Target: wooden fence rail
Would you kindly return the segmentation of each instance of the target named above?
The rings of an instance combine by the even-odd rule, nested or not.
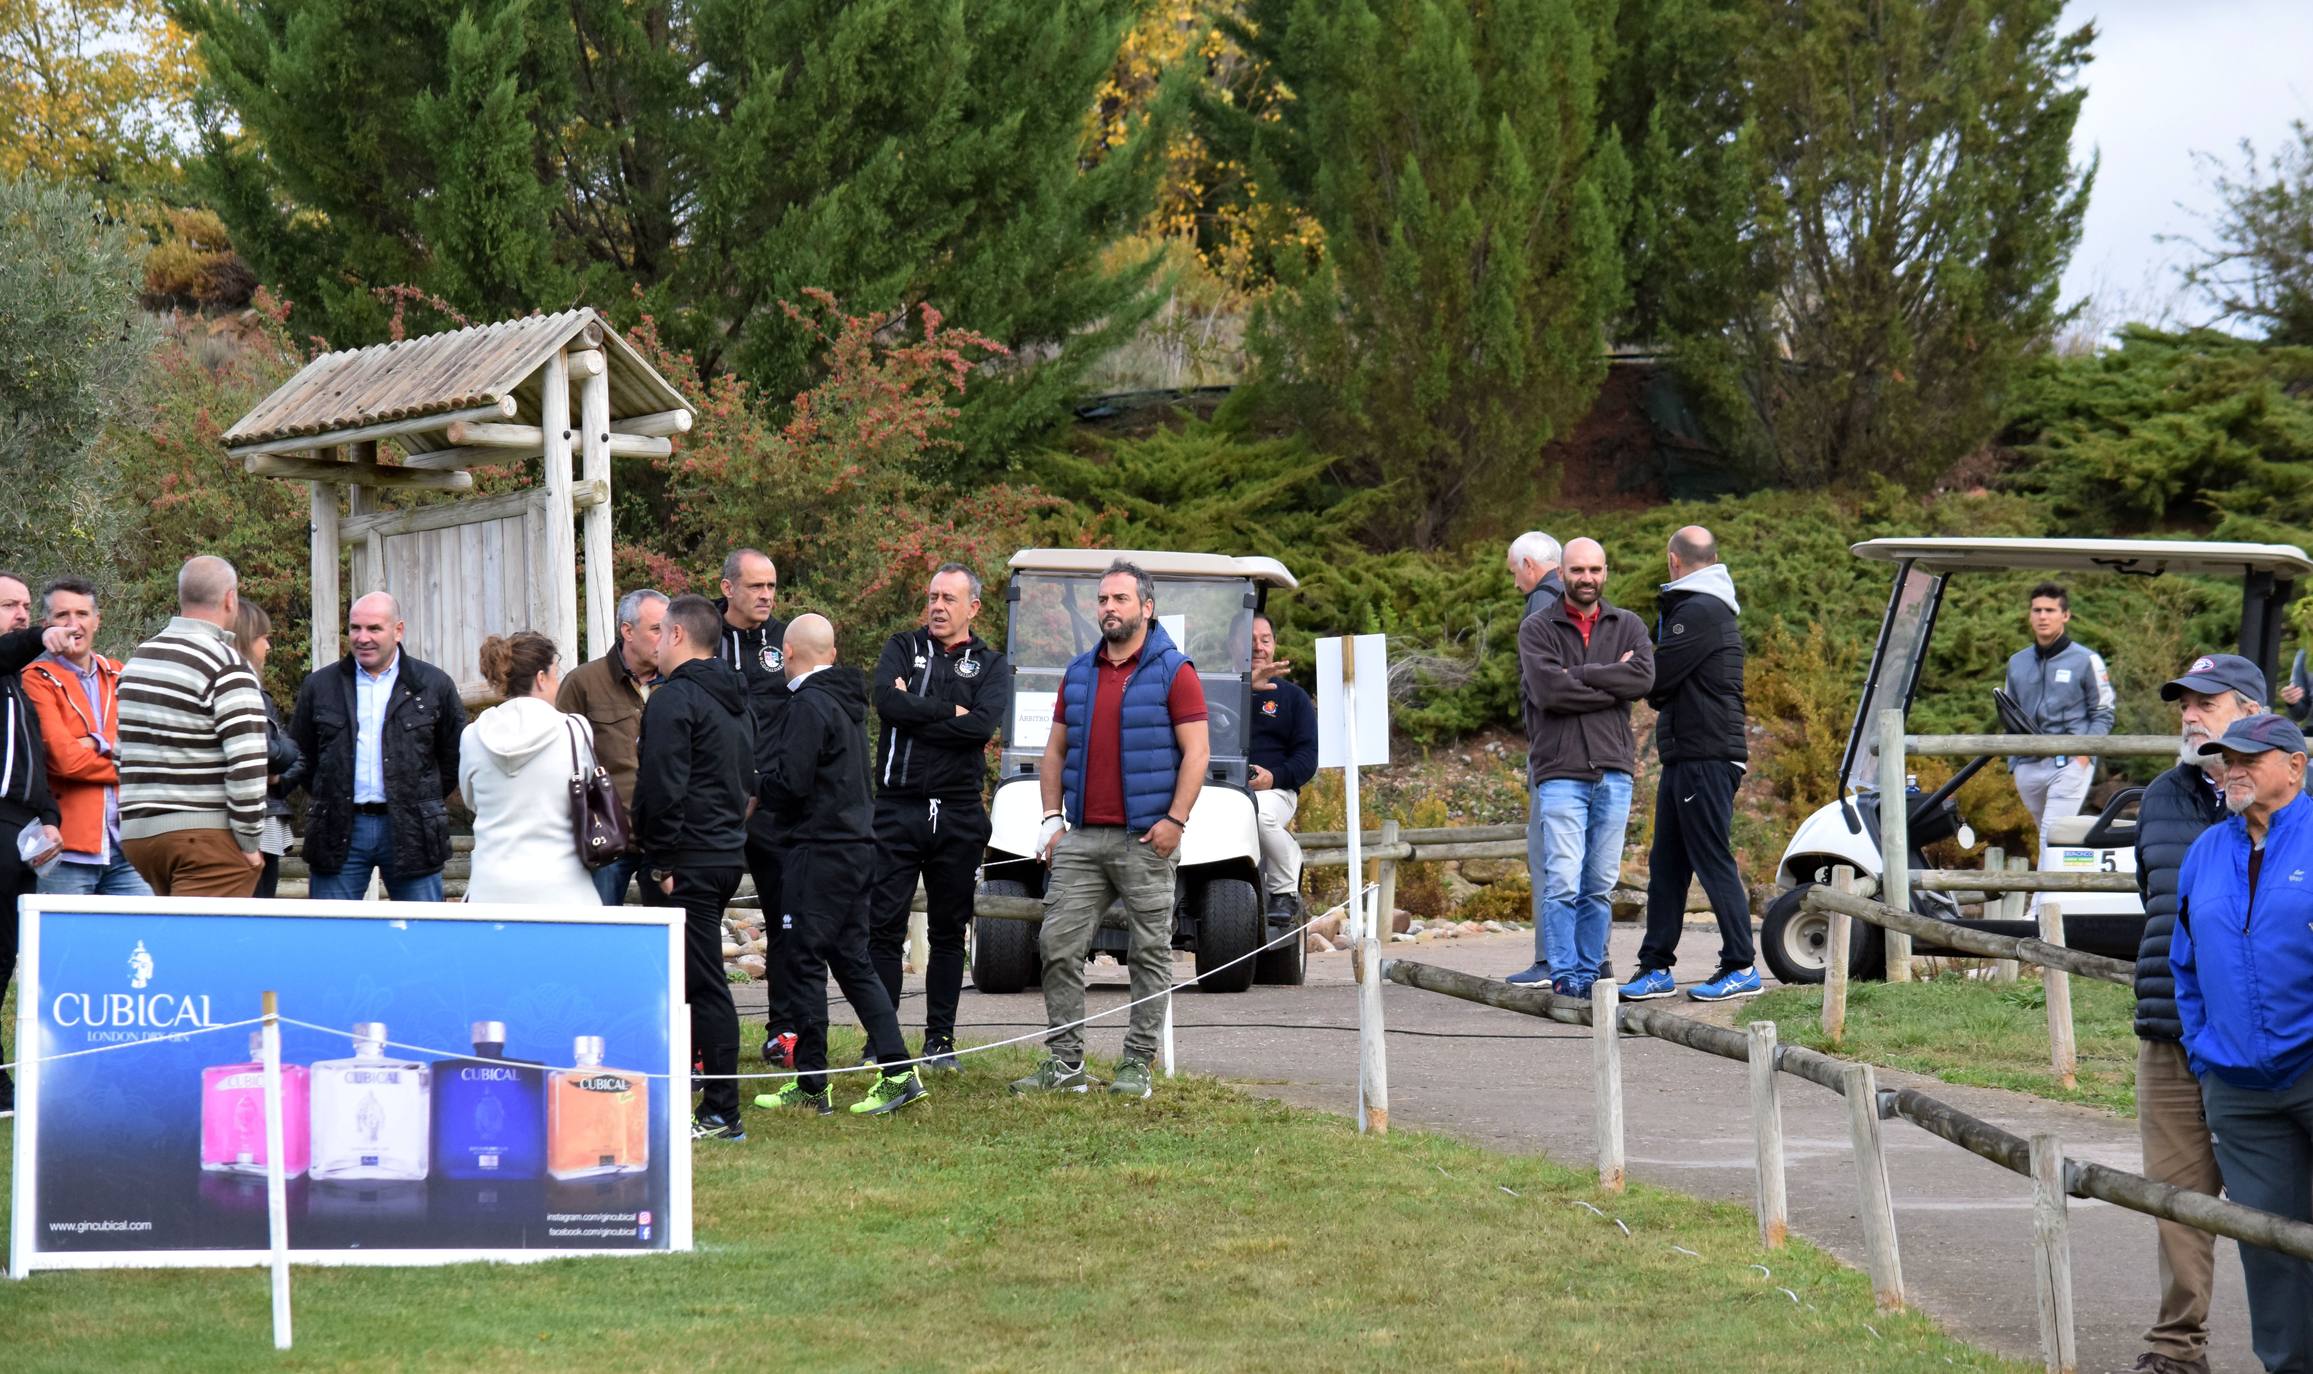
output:
[[[1802,898],[1802,906],[1832,915],[1834,920],[1842,916],[1911,935],[1925,942],[1953,949],[1974,957],[2015,959],[2123,986],[2133,986],[2134,966],[2126,961],[2095,955],[2027,937],[2006,936],[1955,925],[1892,907],[1876,900],[1849,895],[1820,884],[1809,889]]]

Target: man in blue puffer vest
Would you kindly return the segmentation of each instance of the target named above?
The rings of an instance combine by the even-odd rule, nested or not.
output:
[[[1176,854],[1210,757],[1207,707],[1195,669],[1155,618],[1153,581],[1139,567],[1119,559],[1101,578],[1096,607],[1102,643],[1075,658],[1066,669],[1040,774],[1044,817],[1038,845],[1050,870],[1041,936],[1043,982],[1049,1027],[1048,1057],[1033,1074],[1012,1084],[1020,1092],[1089,1090],[1082,1060],[1085,959],[1103,911],[1120,896],[1127,912],[1132,1009],[1113,1093],[1146,1099],[1164,1010],[1157,996],[1170,983]]]
[[[2303,794],[2307,750],[2302,732],[2283,716],[2262,713],[2237,721],[2201,751],[2221,758],[2228,819],[2206,831],[2188,853],[2180,875],[2181,906],[2171,947],[2176,999],[2189,1065],[2198,1079],[2227,1193],[2237,1202],[2302,1222],[2313,1221],[2313,1046],[2313,804]],[[2268,1371],[2313,1371],[2313,1263],[2244,1243],[2239,1249],[2248,1292],[2253,1348]]]

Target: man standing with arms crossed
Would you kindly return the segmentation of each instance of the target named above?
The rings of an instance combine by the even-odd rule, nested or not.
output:
[[[2249,659],[2234,655],[2208,655],[2193,660],[2184,674],[2161,687],[2162,698],[2177,703],[2180,713],[2180,763],[2151,782],[2140,800],[2136,844],[2136,881],[2146,914],[2134,973],[2137,1111],[2146,1177],[2213,1196],[2223,1185],[2196,1080],[2187,1060],[2170,956],[2179,905],[2179,872],[2195,840],[2227,816],[2221,761],[2203,758],[2198,751],[2240,719],[2263,713],[2264,676]],[[2132,1369],[2143,1374],[2207,1374],[2208,1312],[2214,1283],[2215,1237],[2196,1228],[2162,1220],[2156,1223],[2160,1301],[2157,1318]]]
[[[1139,567],[1119,559],[1099,582],[1096,605],[1101,641],[1066,668],[1039,777],[1044,813],[1039,849],[1050,869],[1041,939],[1049,1053],[1036,1072],[1011,1084],[1014,1092],[1086,1092],[1091,1085],[1082,1063],[1085,958],[1103,911],[1121,895],[1129,924],[1130,997],[1134,1002],[1112,1094],[1148,1098],[1163,1009],[1158,997],[1170,984],[1177,851],[1210,758],[1206,701],[1195,670],[1156,619],[1153,581]]]
[[[875,970],[895,1008],[899,1003],[910,907],[919,876],[925,888],[930,955],[925,982],[925,1032],[922,1053],[932,1070],[954,1071],[953,1036],[964,971],[965,938],[973,916],[976,879],[991,830],[982,795],[986,747],[1006,718],[1012,690],[1006,659],[972,632],[981,603],[979,578],[960,563],[938,567],[928,585],[924,627],[890,637],[870,679],[881,731],[874,811],[876,874],[869,896],[869,946]]]
[[[721,598],[714,603],[722,615],[718,656],[742,676],[753,728],[758,774],[770,765],[769,751],[788,701],[783,644],[787,623],[773,616],[779,578],[774,562],[761,551],[745,547],[728,555],[721,569]],[[780,849],[768,816],[756,815],[748,819],[744,859],[765,918],[767,1021],[762,1058],[776,1068],[793,1068],[797,1010],[791,1004],[779,895],[783,889]]]

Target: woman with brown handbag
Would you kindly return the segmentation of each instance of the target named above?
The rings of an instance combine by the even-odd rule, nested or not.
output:
[[[478,654],[483,673],[504,700],[468,724],[461,740],[459,789],[474,814],[475,845],[467,901],[596,907],[602,903],[580,851],[583,807],[574,807],[574,791],[597,771],[588,720],[558,711],[553,704],[561,679],[554,641],[535,631],[486,638]]]

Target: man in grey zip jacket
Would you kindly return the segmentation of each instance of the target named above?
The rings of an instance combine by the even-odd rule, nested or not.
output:
[[[2072,641],[2067,631],[2071,616],[2066,589],[2047,581],[2031,590],[2028,618],[2035,643],[2012,656],[2006,669],[2005,688],[2038,733],[2050,735],[2103,735],[2111,733],[2115,712],[2115,697],[2103,659],[2093,651]],[[2007,761],[2020,797],[2031,816],[2042,845],[2050,822],[2077,814],[2093,777],[2093,758],[2082,755],[2035,758],[2012,757]]]
[[[1012,687],[1007,660],[971,631],[981,606],[979,578],[964,565],[949,563],[938,568],[928,583],[925,626],[890,637],[869,682],[880,725],[874,816],[877,861],[869,899],[869,949],[872,962],[895,1007],[900,1005],[903,957],[912,898],[920,877],[926,891],[928,951],[923,1052],[933,1070],[954,1069],[953,1036],[964,970],[965,938],[973,916],[977,876],[991,829],[982,796],[986,749],[1007,716]]]

